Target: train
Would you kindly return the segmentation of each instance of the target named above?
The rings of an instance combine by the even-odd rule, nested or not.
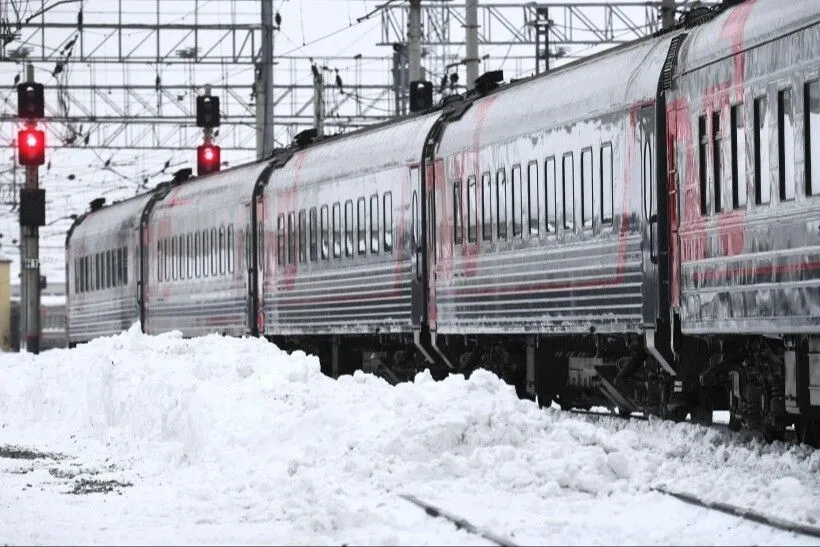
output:
[[[147,193],[106,206],[100,198],[73,224],[66,238],[67,332],[70,346],[119,332],[138,322],[146,334],[176,331],[191,337],[207,334],[264,337],[283,348],[316,354],[326,375],[336,376],[363,369],[398,383],[427,368],[437,377],[483,368],[496,372],[522,397],[566,408],[606,407],[624,415],[639,412],[709,425],[715,410],[728,410],[730,428],[760,431],[767,440],[783,439],[791,429],[802,442],[820,442],[820,155],[820,53],[820,4],[814,0],[746,0],[690,10],[671,28],[531,77],[505,82],[499,70],[484,73],[473,88],[395,120],[326,138],[307,131],[265,159],[195,178],[185,169]]]

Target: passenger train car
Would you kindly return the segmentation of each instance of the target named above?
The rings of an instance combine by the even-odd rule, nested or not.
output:
[[[731,425],[759,429],[769,438],[781,438],[792,424],[802,440],[820,444],[820,159],[814,160],[820,139],[820,4],[812,0],[794,0],[786,11],[777,0],[748,0],[692,10],[672,29],[530,78],[503,85],[500,73],[485,73],[471,90],[410,116],[347,134],[317,139],[304,134],[263,161],[192,179],[185,172],[147,194],[106,207],[96,207],[78,219],[67,237],[69,338],[71,345],[122,330],[138,319],[146,333],[180,330],[186,337],[209,333],[264,336],[283,347],[317,353],[325,371],[333,376],[363,367],[396,382],[428,367],[437,375],[488,367],[510,382],[522,396],[568,408],[604,405],[626,414],[639,410],[670,418],[710,422],[713,409],[730,409]]]

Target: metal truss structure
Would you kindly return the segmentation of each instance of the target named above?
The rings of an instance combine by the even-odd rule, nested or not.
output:
[[[169,168],[184,162],[201,140],[201,130],[195,126],[195,99],[206,83],[221,98],[222,124],[215,138],[233,164],[253,159],[256,148],[258,117],[255,88],[259,67],[262,32],[258,0],[0,0],[0,66],[9,79],[5,93],[0,87],[0,139],[13,144],[16,113],[14,85],[29,61],[35,65],[36,80],[45,83],[49,150],[75,158],[75,150],[90,150],[96,159],[88,168],[109,170],[128,184],[145,187],[157,176],[167,176]],[[503,68],[507,78],[539,71],[538,59],[568,59],[589,54],[591,47],[615,45],[653,32],[660,27],[659,2],[537,3],[496,3],[479,3],[479,42],[483,70]],[[296,55],[278,56],[274,47],[274,120],[277,145],[287,144],[294,134],[313,125],[312,64],[325,72],[326,132],[338,132],[384,120],[406,111],[405,89],[395,85],[396,75],[407,64],[393,55],[311,58]],[[463,48],[464,2],[453,0],[423,0],[422,5],[422,44],[427,78],[435,81],[438,97],[464,89],[457,77]],[[382,3],[376,10],[381,20],[381,45],[406,44],[407,1]],[[10,183],[8,173],[0,173],[0,181]],[[544,35],[550,44],[542,49]],[[344,82],[339,88],[335,75]]]

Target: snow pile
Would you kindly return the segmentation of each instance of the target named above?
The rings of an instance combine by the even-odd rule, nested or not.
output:
[[[591,514],[602,502],[654,495],[648,489],[657,484],[810,524],[820,522],[820,454],[808,448],[765,443],[689,424],[593,419],[554,410],[542,410],[516,397],[513,389],[485,370],[436,382],[426,372],[397,387],[364,372],[334,380],[321,374],[317,358],[299,352],[289,355],[263,340],[211,336],[185,341],[177,333],[148,338],[136,327],[119,336],[97,340],[72,350],[52,350],[39,355],[3,355],[0,359],[0,444],[24,445],[67,454],[90,466],[115,466],[133,486],[122,493],[129,503],[147,499],[141,514],[174,522],[137,538],[109,535],[105,541],[214,542],[214,527],[231,525],[226,542],[403,544],[476,541],[476,537],[435,523],[397,496],[405,492],[493,526],[496,531],[531,543],[646,542],[653,522],[625,526]],[[0,515],[0,527],[18,531],[10,539],[42,542],[66,536],[31,536],[35,524],[5,523]],[[265,533],[245,537],[236,527],[256,526]],[[100,535],[87,529],[86,541],[99,542]],[[183,524],[197,525],[196,534]]]

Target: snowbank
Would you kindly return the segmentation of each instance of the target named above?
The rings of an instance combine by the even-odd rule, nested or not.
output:
[[[616,527],[601,536],[600,524],[582,515],[603,502],[650,494],[649,487],[659,484],[809,524],[820,523],[820,451],[747,439],[740,435],[687,424],[588,418],[555,410],[540,410],[531,402],[517,399],[513,389],[490,373],[480,370],[467,379],[457,374],[437,383],[426,373],[396,387],[362,372],[334,380],[321,374],[317,358],[299,352],[289,355],[263,340],[210,336],[186,341],[176,333],[148,338],[136,327],[118,336],[100,339],[71,350],[55,349],[38,355],[0,355],[0,444],[18,444],[71,455],[89,465],[115,464],[133,485],[123,496],[152,499],[148,514],[175,514],[177,519],[211,526],[242,507],[237,522],[265,523],[266,537],[231,535],[227,542],[349,543],[435,543],[448,536],[424,534],[425,515],[413,513],[396,495],[406,492],[495,526],[495,530],[533,543],[650,542],[653,522]],[[175,535],[165,529],[159,542],[214,541],[211,535],[193,536],[183,528]],[[476,537],[453,531],[452,543]],[[656,541],[677,541],[661,535]]]

